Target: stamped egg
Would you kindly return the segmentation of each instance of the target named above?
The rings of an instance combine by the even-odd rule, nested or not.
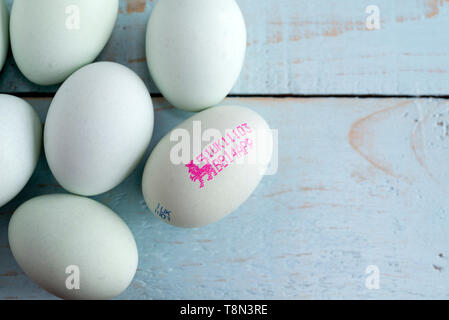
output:
[[[119,0],[41,0],[37,1],[21,0],[14,0],[11,12],[10,31],[12,52],[16,63],[21,72],[31,81],[40,85],[50,85],[60,83],[76,70],[93,61],[104,47],[111,35],[118,13]]]
[[[153,9],[147,26],[146,47],[147,62],[154,82],[166,99],[176,107],[189,111],[198,111],[217,104],[229,93],[237,80],[243,65],[246,47],[246,29],[243,16],[235,0],[160,0]]]
[[[25,100],[9,95],[0,94],[0,207],[7,203],[21,191],[30,178],[35,169],[40,154],[42,138],[42,125],[38,116],[32,107]]]
[[[67,190],[78,195],[96,195],[107,191],[118,185],[134,170],[148,147],[152,134],[154,118],[152,102],[145,84],[133,71],[119,64],[111,62],[100,62],[88,65],[77,71],[64,82],[57,92],[49,108],[44,131],[44,144],[46,157],[50,168],[56,179]]]
[[[157,217],[170,224],[181,227],[199,227],[218,221],[239,207],[253,192],[266,172],[273,148],[273,139],[270,128],[263,118],[255,112],[247,108],[238,106],[220,106],[205,110],[186,120],[164,137],[151,153],[144,170],[142,186],[143,194],[148,207]]]
[[[19,265],[26,274],[41,287],[60,298],[69,299],[109,299],[115,297],[127,288],[135,274],[138,262],[138,254],[135,241],[131,232],[123,220],[109,208],[93,200],[73,195],[58,194],[36,197],[22,204],[14,213],[10,221],[8,232],[9,244],[14,257]]]
[[[8,53],[9,45],[9,14],[4,0],[0,0],[0,70],[2,69],[6,59]]]

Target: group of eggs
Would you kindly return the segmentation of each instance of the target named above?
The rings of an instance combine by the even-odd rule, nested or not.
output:
[[[15,259],[27,275],[43,288],[59,297],[70,299],[107,299],[117,296],[131,283],[137,268],[138,254],[134,236],[121,218],[106,206],[86,197],[104,193],[119,185],[136,167],[146,152],[152,136],[154,117],[151,97],[143,81],[129,68],[113,62],[92,62],[104,47],[111,35],[118,14],[119,0],[14,0],[9,24],[6,5],[0,0],[1,37],[0,42],[0,62],[4,63],[10,38],[13,55],[19,69],[30,81],[42,85],[62,84],[51,103],[45,123],[43,141],[46,159],[55,178],[64,189],[74,194],[45,195],[28,200],[14,212],[9,225],[9,243]],[[265,148],[271,158],[272,140],[270,129],[264,119],[252,110],[238,106],[217,106],[229,92],[237,79],[243,64],[246,44],[246,30],[243,16],[235,0],[159,0],[152,11],[147,29],[146,54],[151,75],[164,97],[177,108],[189,111],[201,111],[182,123],[171,132],[183,130],[192,138],[197,123],[201,123],[201,130],[216,132],[196,155],[192,151],[183,163],[172,161],[177,144],[169,132],[156,146],[146,164],[142,181],[142,191],[149,209],[163,221],[178,227],[200,227],[219,220],[234,210],[248,198],[262,178],[268,164],[241,161],[258,147]],[[33,173],[41,150],[43,126],[34,110],[25,100],[9,95],[0,95],[0,208],[21,191]],[[69,272],[74,265],[79,271],[79,286],[68,286]]]

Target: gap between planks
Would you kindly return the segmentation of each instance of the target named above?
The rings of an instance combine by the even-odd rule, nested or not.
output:
[[[415,99],[444,99],[449,100],[449,95],[392,95],[370,94],[362,95],[340,94],[318,94],[314,95],[308,94],[301,95],[303,94],[230,94],[226,98],[292,98],[308,98],[312,99],[319,98],[343,98],[366,99],[386,99],[395,98],[402,99],[400,98]],[[3,93],[6,94],[12,94],[18,97],[25,98],[52,98],[56,95],[54,93],[36,92],[20,92],[16,93]],[[159,93],[150,93],[152,98],[163,98],[163,95]]]

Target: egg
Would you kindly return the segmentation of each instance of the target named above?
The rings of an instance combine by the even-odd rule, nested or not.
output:
[[[266,172],[273,149],[273,138],[271,130],[265,120],[255,112],[247,108],[238,106],[220,106],[205,110],[186,120],[164,137],[153,150],[145,166],[142,184],[143,195],[150,210],[159,218],[165,222],[178,227],[199,227],[218,221],[239,207],[253,192]]]
[[[246,47],[246,29],[244,19],[239,7],[234,0],[160,0],[153,9],[147,26],[146,45],[146,53],[148,65],[153,79],[160,91],[169,102],[178,108],[190,111],[198,111],[217,104],[229,93],[237,80],[243,65]]]
[[[0,0],[0,69],[2,69],[4,65],[8,53],[9,45],[9,15],[8,10],[4,1],[5,0]]]
[[[64,82],[57,92],[49,108],[44,131],[44,145],[46,157],[51,171],[61,186],[72,193],[89,196],[106,192],[121,183],[135,168],[143,156],[150,142],[153,130],[154,116],[151,97],[144,83],[133,71],[119,64],[111,62],[98,62],[84,67],[73,74]]]
[[[24,100],[10,95],[0,94],[0,207],[4,205],[17,195],[23,188],[30,178],[34,171],[40,154],[42,138],[42,125],[38,116],[32,107]]]
[[[11,12],[10,31],[12,52],[16,63],[21,72],[31,81],[40,85],[53,85],[63,81],[76,70],[87,64],[91,63],[99,54],[106,44],[110,37],[116,21],[118,10],[119,0],[41,0],[37,1],[21,0],[14,0]]]
[[[22,204],[14,213],[10,221],[8,231],[9,244],[15,259],[24,272],[40,286],[49,292],[63,299],[109,299],[118,295],[128,287],[136,272],[138,261],[138,254],[136,244],[132,234],[128,227],[120,217],[107,207],[91,199],[72,195],[61,194],[36,197]]]

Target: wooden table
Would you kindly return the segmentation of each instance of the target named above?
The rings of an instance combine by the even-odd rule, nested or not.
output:
[[[131,285],[119,298],[124,299],[234,299],[440,298],[447,299],[449,295],[449,103],[449,44],[446,31],[449,26],[449,2],[440,0],[377,0],[381,28],[371,30],[366,26],[368,0],[238,0],[245,17],[248,29],[247,57],[244,69],[230,97],[222,103],[249,106],[264,116],[272,128],[278,129],[278,173],[265,177],[250,199],[234,213],[218,223],[199,229],[188,230],[171,227],[158,220],[147,209],[140,190],[143,162],[132,176],[112,191],[94,198],[109,206],[128,223],[137,241],[140,257],[138,272]],[[174,109],[158,94],[146,66],[144,43],[146,23],[155,1],[130,0],[121,2],[119,19],[111,40],[98,59],[120,62],[136,71],[146,82],[155,99],[155,132],[148,154],[161,137],[191,114]],[[0,209],[0,299],[42,299],[53,298],[24,275],[13,259],[7,242],[7,226],[12,213],[19,204],[37,195],[64,192],[52,176],[43,155],[35,173],[23,192],[10,203]],[[18,71],[10,56],[0,76],[0,91],[25,97],[37,110],[43,121],[56,87],[39,87],[28,82]],[[379,287],[369,281],[378,275]]]

